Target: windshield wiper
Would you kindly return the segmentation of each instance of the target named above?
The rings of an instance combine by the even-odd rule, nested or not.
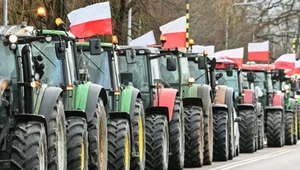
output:
[[[195,81],[196,81],[202,77],[202,76],[206,74],[204,72],[203,74],[196,78]]]
[[[93,62],[86,54],[81,51],[81,52],[93,65],[102,73],[104,74],[102,75],[105,75],[103,71],[102,72],[101,68],[96,65],[97,64]],[[99,53],[101,54],[104,52]]]
[[[44,53],[39,49],[35,46],[37,45],[32,44],[46,59],[51,63],[53,63],[51,64],[55,67],[57,66],[47,57],[45,53]]]

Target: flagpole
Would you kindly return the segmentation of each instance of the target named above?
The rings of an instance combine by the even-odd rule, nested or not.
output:
[[[188,52],[189,44],[189,9],[190,7],[189,0],[186,0],[186,48]]]
[[[130,8],[128,12],[128,29],[127,42],[128,46],[129,44],[132,39],[131,36],[132,38],[132,8]],[[129,4],[130,2],[132,0],[129,0]]]

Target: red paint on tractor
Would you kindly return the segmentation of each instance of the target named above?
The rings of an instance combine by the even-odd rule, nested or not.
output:
[[[273,104],[271,105],[276,106],[283,106],[282,99],[281,93],[280,95],[279,92],[275,92],[273,99]]]
[[[164,89],[160,89],[159,92],[159,97],[156,96],[155,100],[154,98],[153,106],[163,106],[168,107],[169,113],[169,122],[170,122],[172,118],[174,105],[176,96],[177,90],[173,89],[169,89],[165,88]],[[159,100],[159,105],[158,102],[158,98]]]
[[[253,104],[253,91],[250,89],[244,89],[243,92],[243,104]]]

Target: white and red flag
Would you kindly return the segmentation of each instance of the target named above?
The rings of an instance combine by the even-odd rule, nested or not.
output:
[[[208,53],[208,55],[213,55],[215,52],[215,47],[214,45],[206,46],[197,45],[193,45],[192,48],[192,53],[203,53],[203,52],[205,49]]]
[[[165,44],[164,43],[164,48],[169,48],[182,47],[186,47],[186,16],[179,18],[168,23],[160,27],[160,30],[162,33],[161,37],[162,36],[166,37],[167,40]]]
[[[104,34],[112,35],[112,26],[111,15],[110,6],[109,2],[101,2],[103,3],[98,3],[74,10],[67,15],[71,24],[70,26],[70,30],[75,36],[79,38],[83,38],[93,36],[98,34],[99,35],[106,35]]]
[[[248,58],[251,62],[252,60],[259,61],[269,61],[269,41],[264,41],[266,42],[256,43],[249,43],[248,46]]]
[[[244,50],[243,46],[242,48],[233,49],[227,50],[219,51],[213,54],[213,55],[216,59],[218,61],[223,61],[223,60],[225,61],[230,60],[234,62],[232,63],[234,63],[239,67],[241,67],[243,63]]]
[[[153,31],[149,31],[149,32],[135,39],[134,39],[131,41],[129,43],[130,46],[140,46],[155,45],[156,43],[156,42]]]
[[[295,68],[296,56],[295,54],[284,54],[282,55],[274,62],[275,68],[280,69],[288,69],[293,70]]]

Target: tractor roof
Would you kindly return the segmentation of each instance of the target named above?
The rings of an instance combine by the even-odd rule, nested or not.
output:
[[[130,48],[134,49],[140,54],[146,53],[147,54],[158,54],[160,53],[159,48],[144,46],[119,46],[120,48],[120,50],[124,50]],[[142,51],[143,50],[145,51]]]
[[[242,67],[243,70],[247,70],[258,71],[269,71],[275,69],[275,66],[272,64],[243,64]]]
[[[76,42],[77,47],[78,46],[82,46],[87,47],[89,46],[89,42]],[[110,43],[105,43],[101,42],[101,47],[112,48],[112,45],[114,44]]]

